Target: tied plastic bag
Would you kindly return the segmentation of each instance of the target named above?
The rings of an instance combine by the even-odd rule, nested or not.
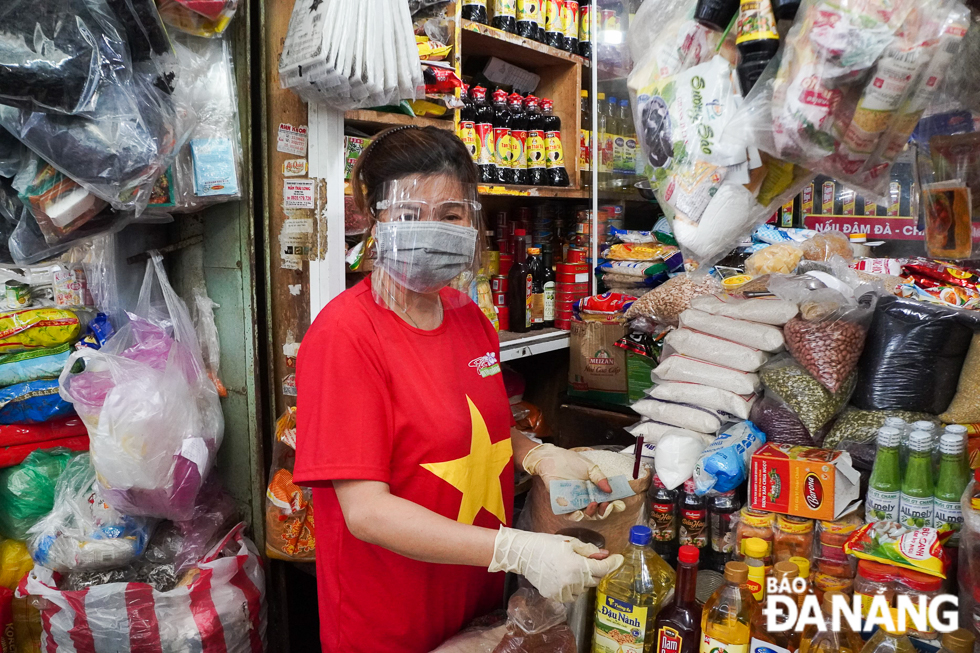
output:
[[[736,424],[717,437],[699,456],[693,471],[696,492],[699,496],[712,492],[721,493],[730,491],[735,489],[747,480],[752,454],[766,442],[766,435],[751,422],[746,421]]]
[[[295,462],[296,428],[296,409],[292,407],[278,419],[273,452],[273,462],[266,494],[266,553],[269,557],[295,561],[315,561],[314,509],[311,488],[298,486],[293,482],[292,473]]]
[[[73,456],[67,449],[36,450],[28,455],[21,464],[0,470],[0,535],[17,540],[25,540],[29,529],[40,519],[51,511],[54,504],[56,482]]]
[[[852,370],[836,393],[829,391],[794,360],[785,357],[771,362],[759,372],[768,397],[786,405],[799,420],[810,434],[815,435],[843,409],[852,393],[857,381],[857,374]]]
[[[544,650],[554,653],[576,653],[577,649],[574,634],[566,622],[567,618],[565,606],[559,602],[542,597],[534,588],[521,588],[508,601],[506,632],[492,653],[533,653]]]
[[[80,605],[75,594],[59,590],[54,572],[37,566],[26,578],[25,593],[42,612],[44,650],[53,653],[75,653],[72,635],[78,628],[89,635],[90,653],[113,653],[141,648],[160,651],[207,650],[211,643],[218,642],[227,653],[259,653],[263,650],[266,628],[265,582],[261,559],[254,545],[243,534],[244,524],[240,524],[229,533],[193,568],[184,575],[176,588],[166,592],[157,591],[151,586],[139,583],[113,583],[90,589],[84,596],[84,605]],[[119,610],[121,606],[142,617],[129,620],[129,626],[120,628]]]
[[[704,440],[700,435],[691,435],[676,431],[669,431],[660,438],[655,451],[655,461],[656,473],[667,489],[671,490],[678,487],[691,477],[700,456],[707,446]]]
[[[210,470],[222,439],[224,423],[216,387],[207,376],[193,325],[186,308],[168,282],[160,254],[153,252],[148,263],[137,306],[129,322],[98,351],[86,348],[74,353],[60,380],[62,397],[73,404],[89,431],[93,464],[107,502],[124,514],[165,518],[181,521],[192,517],[198,493]],[[74,361],[85,360],[85,371],[73,372]],[[162,295],[163,302],[150,303],[155,292]]]
[[[123,566],[142,555],[154,525],[149,520],[120,514],[105,502],[101,495],[89,454],[79,454],[67,466],[56,483],[53,510],[29,529],[28,546],[35,563],[56,571],[97,570]]]

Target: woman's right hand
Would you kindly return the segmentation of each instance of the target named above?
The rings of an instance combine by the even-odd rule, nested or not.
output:
[[[569,601],[589,588],[596,586],[602,578],[622,564],[623,555],[611,555],[606,551],[572,537],[530,532],[501,526],[495,539],[493,557],[488,571],[510,571],[524,576],[544,596],[564,603]]]

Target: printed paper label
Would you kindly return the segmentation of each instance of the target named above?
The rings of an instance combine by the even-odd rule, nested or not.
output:
[[[904,525],[914,529],[919,529],[924,527],[931,526],[934,512],[934,500],[932,496],[923,498],[910,496],[901,492],[900,500],[899,521]]]
[[[305,176],[308,172],[308,164],[306,159],[291,159],[283,162],[282,173],[284,177],[298,177]]]
[[[546,132],[545,138],[546,158],[546,166],[550,168],[564,167],[564,158],[562,145],[559,132]]]
[[[749,644],[727,644],[703,634],[700,649],[700,653],[748,653]]]
[[[945,524],[949,524],[956,531],[961,530],[964,520],[961,503],[944,501],[937,498],[934,501],[934,515],[932,527],[937,528]],[[954,534],[953,539],[957,539],[957,534]]]
[[[281,122],[278,128],[277,147],[277,151],[298,156],[305,156],[307,151],[308,139],[308,128],[304,125],[294,127],[290,124]]]
[[[886,492],[873,488],[869,488],[866,501],[866,519],[868,522],[887,521],[897,521],[899,517],[900,494],[898,491],[892,492]]]
[[[283,208],[290,209],[311,209],[315,208],[315,181],[307,179],[284,180],[283,197]]]
[[[598,592],[596,601],[595,634],[592,651],[596,653],[643,653],[648,614],[648,608],[639,606],[608,596],[602,592]],[[736,653],[745,653],[744,650]]]

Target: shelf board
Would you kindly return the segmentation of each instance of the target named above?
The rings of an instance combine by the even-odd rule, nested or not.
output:
[[[476,55],[494,56],[526,66],[537,67],[549,66],[558,63],[576,63],[589,67],[589,61],[581,56],[571,54],[553,47],[475,22],[465,19],[461,21],[462,49],[467,56]]]
[[[492,196],[531,197],[589,199],[590,195],[588,188],[533,186],[504,185],[480,185],[478,189],[481,195]]]
[[[399,113],[385,112],[361,109],[363,110],[353,110],[345,112],[345,122],[360,123],[385,128],[393,126],[415,125],[421,127],[431,126],[447,130],[454,130],[454,124],[452,119],[439,119],[424,117],[414,117]]]
[[[502,362],[513,360],[555,350],[568,348],[570,344],[570,331],[553,328],[525,333],[516,333],[505,331],[499,331],[501,358]]]

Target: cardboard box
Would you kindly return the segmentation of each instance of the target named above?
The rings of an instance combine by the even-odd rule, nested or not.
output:
[[[820,520],[834,520],[854,508],[860,500],[860,473],[852,467],[850,455],[846,452],[799,446],[769,443],[752,455],[749,494],[749,505],[755,509]]]
[[[569,383],[568,395],[618,404],[626,404],[628,400],[628,379],[626,359],[626,350],[615,346],[616,342],[626,334],[625,324],[572,320],[571,328]]]

